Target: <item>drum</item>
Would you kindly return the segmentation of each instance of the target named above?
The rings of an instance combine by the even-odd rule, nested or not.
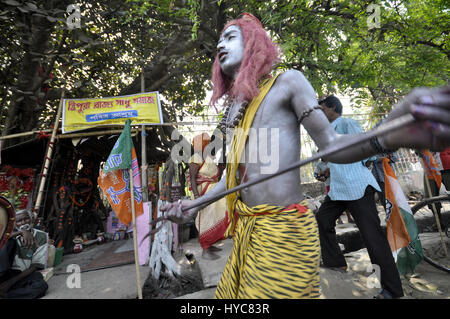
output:
[[[10,202],[4,197],[0,195],[0,250],[9,238],[13,230],[15,221],[15,212],[14,208]]]

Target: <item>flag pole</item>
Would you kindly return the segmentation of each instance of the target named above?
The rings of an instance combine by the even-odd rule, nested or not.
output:
[[[438,219],[437,209],[434,203],[432,203],[432,211],[434,215],[438,230],[440,234],[441,242],[444,252],[446,257],[448,257],[448,253],[444,238],[442,229],[439,218]],[[433,196],[431,192],[431,188],[430,183],[425,173],[425,186],[427,190],[430,197],[434,197]],[[422,158],[421,157],[421,162],[425,172],[427,168],[424,163]]]
[[[133,233],[134,251],[135,259],[136,271],[136,275],[138,294],[138,299],[143,299],[142,295],[142,291],[140,275],[139,259],[138,254],[137,236],[136,221],[135,209],[134,198],[133,172],[133,168],[129,169],[130,178],[130,182],[131,202],[132,213]]]

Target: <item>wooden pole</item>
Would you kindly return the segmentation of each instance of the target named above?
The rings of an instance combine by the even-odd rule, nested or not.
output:
[[[18,137],[28,136],[29,135],[33,135],[37,133],[46,133],[54,131],[51,129],[45,129],[47,130],[35,131],[25,132],[8,135],[4,136],[0,136],[0,140],[10,139]]]
[[[145,124],[142,125],[141,136],[141,169],[142,187],[143,201],[144,203],[148,202],[148,191],[147,168],[147,164],[146,141],[146,135]],[[142,71],[141,74],[141,92],[144,93],[145,91],[145,84],[144,71]],[[150,219],[150,224],[151,222],[151,217]]]
[[[136,276],[138,293],[138,297],[139,299],[143,299],[142,295],[142,291],[140,275],[140,270],[138,252],[137,238],[136,217],[135,212],[134,195],[133,172],[133,168],[129,169],[130,178],[130,182],[131,202],[132,214],[133,232],[134,252],[135,258],[136,272]]]
[[[229,194],[233,193],[283,174],[294,169],[297,169],[307,164],[325,157],[359,145],[370,140],[372,137],[381,136],[387,133],[413,123],[415,120],[411,114],[407,114],[387,122],[372,130],[359,135],[357,138],[345,140],[341,143],[332,145],[327,148],[316,153],[307,159],[301,160],[281,169],[275,173],[261,175],[251,181],[246,182],[208,198],[201,197],[195,201],[196,203],[189,206],[182,207],[180,211],[184,212],[197,207],[206,206],[224,197]]]
[[[65,87],[62,90],[60,102],[57,113],[53,130],[50,141],[49,141],[47,150],[44,163],[42,174],[41,178],[38,192],[37,197],[34,208],[34,212],[38,214],[39,207],[41,203],[47,175],[48,172],[54,145],[56,134],[58,128],[59,120],[61,116],[64,98],[65,96]]]
[[[146,146],[146,127],[143,123],[141,133],[141,180],[143,200],[143,205],[146,205],[148,207],[149,203],[148,184],[147,167],[148,169]],[[142,69],[141,76],[141,92],[144,93],[145,91],[145,84],[144,69]],[[153,230],[152,229],[152,210],[150,206],[148,210],[149,218],[149,231]],[[152,236],[149,239],[149,255],[150,257],[152,246]]]
[[[262,175],[252,180],[221,192],[220,193],[205,199],[206,195],[194,201],[196,203],[189,206],[181,207],[181,212],[185,212],[194,208],[208,205],[224,197],[229,194],[233,193],[283,174],[294,169],[297,169],[307,164],[325,157],[350,148],[355,147],[370,140],[371,138],[381,136],[387,133],[398,129],[413,123],[415,120],[411,114],[407,114],[385,123],[370,131],[360,134],[357,138],[344,140],[342,143],[332,145],[327,148],[316,153],[307,159],[301,160],[281,169],[275,173]],[[145,236],[149,236],[159,231],[160,227],[150,232]]]
[[[60,134],[55,137],[58,139],[75,138],[82,137],[93,136],[113,134],[117,134],[123,132],[123,128],[121,129],[116,129],[99,131],[91,132],[80,133],[64,134]],[[139,129],[137,128],[131,128],[131,132],[132,136],[137,135],[135,134],[139,132]]]
[[[448,253],[443,233],[438,215],[437,210],[434,203],[432,203],[432,211],[434,215],[438,230],[440,235],[441,241],[442,246],[446,257],[448,257]],[[433,197],[431,190],[431,188],[430,183],[425,173],[425,186],[428,192],[430,198]],[[426,170],[426,167],[424,163],[422,158],[421,158],[424,171]]]

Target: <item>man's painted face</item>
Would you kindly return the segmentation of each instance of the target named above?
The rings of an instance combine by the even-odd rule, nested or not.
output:
[[[239,69],[239,68],[244,56],[244,43],[242,34],[240,29],[237,25],[232,25],[225,30],[222,34],[219,40],[217,47],[219,62],[219,64],[223,72],[230,77],[234,78],[235,75]]]

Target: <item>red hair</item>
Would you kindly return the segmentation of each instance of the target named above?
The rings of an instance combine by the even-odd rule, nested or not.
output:
[[[244,56],[239,69],[235,81],[222,72],[217,54],[212,69],[212,74],[213,92],[210,104],[214,105],[222,96],[226,95],[230,98],[242,98],[246,101],[250,101],[259,94],[258,82],[263,77],[270,74],[274,66],[279,60],[280,51],[278,46],[274,43],[263,28],[261,22],[251,14],[245,13],[239,17],[227,23],[222,31],[222,33],[231,25],[239,26],[242,34],[245,48],[244,51]]]

